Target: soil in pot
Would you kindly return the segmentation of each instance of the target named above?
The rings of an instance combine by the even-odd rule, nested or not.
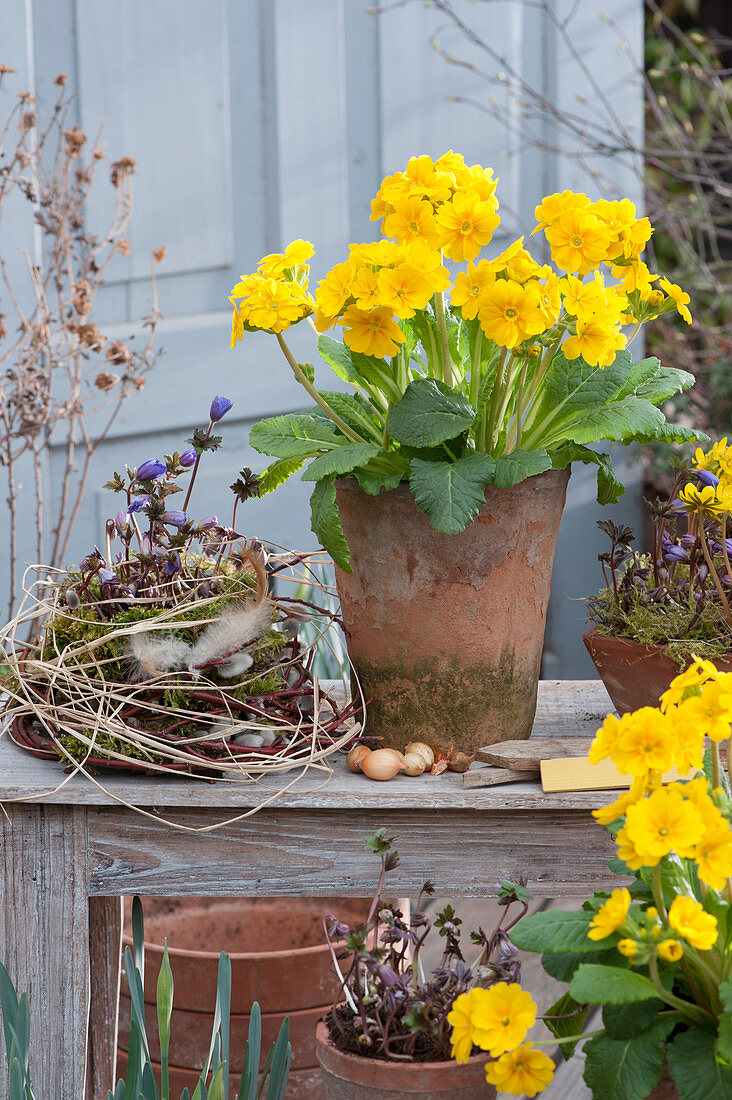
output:
[[[286,1100],[322,1100],[323,1094],[316,1075],[315,1024],[332,1005],[339,987],[331,968],[330,953],[324,941],[322,915],[330,910],[352,924],[366,919],[369,900],[349,898],[186,898],[144,897],[143,902],[146,943],[145,997],[148,1033],[153,1061],[160,1061],[154,996],[166,937],[175,986],[170,1057],[182,1089],[186,1084],[192,1092],[208,1051],[215,1002],[219,952],[226,949],[232,964],[231,1036],[232,1098],[238,1083],[252,1002],[258,1000],[262,1013],[262,1066],[284,1016],[291,1017],[292,1069]],[[117,1073],[122,1074],[130,1017],[126,979],[123,974],[120,1004],[120,1056]],[[131,944],[130,901],[126,902],[124,944]]]
[[[320,1021],[316,1035],[318,1056],[323,1080],[325,1100],[396,1100],[407,1097],[419,1097],[423,1100],[489,1100],[496,1097],[495,1089],[487,1084],[485,1077],[486,1054],[475,1055],[465,1064],[461,1065],[453,1061],[429,1062],[397,1062],[365,1057],[340,1051],[331,1040],[325,1022]]]
[[[583,634],[583,641],[616,709],[619,714],[631,712],[645,706],[657,707],[660,697],[668,688],[672,680],[682,671],[677,662],[670,658],[662,647],[645,645],[627,638],[603,634],[594,628]],[[714,659],[716,667],[724,671],[732,671],[732,653]]]
[[[445,748],[452,744],[469,751],[500,740],[528,738],[533,723],[556,536],[565,500],[569,471],[565,469],[534,476],[508,489],[486,488],[486,505],[464,532],[448,534],[435,531],[405,485],[375,497],[364,494],[353,478],[336,482],[337,500],[345,535],[351,551],[352,575],[335,569],[349,651],[368,703],[368,732],[401,749],[411,740],[422,740]]]

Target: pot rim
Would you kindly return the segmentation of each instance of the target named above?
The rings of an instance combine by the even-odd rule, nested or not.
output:
[[[369,1066],[388,1067],[398,1079],[401,1076],[412,1076],[416,1071],[425,1070],[450,1072],[457,1077],[461,1071],[472,1073],[476,1066],[485,1064],[491,1059],[487,1051],[472,1055],[467,1063],[459,1063],[451,1059],[446,1061],[404,1062],[380,1058],[364,1058],[352,1053],[341,1051],[331,1040],[326,1022],[321,1018],[316,1027],[316,1047],[322,1047],[335,1060],[339,1060],[343,1066],[353,1066],[358,1074],[354,1080],[358,1081],[359,1071]]]
[[[620,635],[604,633],[594,624],[582,634],[584,644],[587,648],[598,639],[607,639],[631,649],[644,651],[644,656],[651,657],[660,655],[678,666],[678,662],[668,653],[667,647],[663,645],[639,642],[633,639]],[[729,660],[732,664],[732,650],[718,656],[715,660]]]
[[[565,479],[567,484],[571,475],[571,463],[566,466],[557,469],[551,468],[524,479],[505,489],[490,483],[484,489],[507,493],[527,487],[541,479],[561,481]],[[335,478],[335,486],[342,491],[356,492],[371,499],[371,494],[367,494],[360,486],[353,474]],[[413,499],[414,495],[409,481],[401,481],[394,489],[380,490],[374,499],[390,496],[409,497]]]

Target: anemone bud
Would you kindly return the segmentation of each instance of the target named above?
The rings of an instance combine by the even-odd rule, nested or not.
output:
[[[172,551],[166,564],[163,571],[166,576],[170,576],[182,570],[182,563],[179,553],[176,551]]]
[[[675,562],[683,562],[688,560],[688,555],[686,550],[679,546],[671,545],[664,550],[664,557],[666,561]]]
[[[153,480],[163,475],[166,471],[166,464],[156,458],[150,458],[141,464],[137,470],[136,476],[138,481],[146,481]]]
[[[219,396],[215,396],[211,404],[209,413],[211,422],[217,422],[232,408],[233,402],[227,398]]]
[[[102,584],[107,584],[115,582],[118,580],[116,573],[111,570],[102,568],[99,573],[99,578]]]
[[[128,506],[127,510],[129,514],[141,511],[149,502],[150,497],[146,495],[142,495],[134,498]]]
[[[220,523],[218,518],[214,513],[203,518],[198,525],[199,529],[204,530],[209,530],[215,527],[219,527]]]
[[[128,511],[121,509],[115,514],[114,523],[118,533],[122,534],[129,526],[130,522]]]
[[[719,485],[719,478],[709,470],[700,469],[696,471],[696,477],[703,485],[715,488]]]
[[[180,465],[186,468],[192,467],[195,464],[197,456],[196,452],[194,448],[190,448],[179,454],[179,461]]]
[[[183,527],[187,521],[187,517],[185,512],[180,510],[172,510],[170,511],[165,511],[161,518],[162,523],[170,526],[179,527]]]
[[[683,534],[679,540],[681,545],[684,549],[689,550],[693,549],[697,541],[697,537],[693,535],[689,534]]]

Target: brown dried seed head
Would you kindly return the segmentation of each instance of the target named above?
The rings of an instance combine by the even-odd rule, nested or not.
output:
[[[104,154],[102,150],[98,149],[94,149],[92,153],[92,157],[96,160],[100,160],[104,158]]]
[[[62,131],[66,144],[66,152],[71,159],[77,159],[80,155],[86,140],[86,136],[79,128],[77,124],[69,130]]]
[[[0,75],[5,74],[12,74],[16,71],[12,67],[4,64],[0,64]]]
[[[20,132],[24,134],[34,127],[37,121],[37,116],[35,111],[27,111],[22,114],[19,125]]]
[[[160,263],[164,261],[167,253],[166,246],[162,245],[153,249],[152,254],[153,258],[155,262]]]
[[[7,328],[4,323],[5,319],[5,315],[0,313],[0,339],[3,339],[7,334]]]
[[[102,391],[106,392],[112,389],[119,381],[119,375],[106,372],[100,372],[95,379],[95,386]]]
[[[130,378],[130,381],[134,388],[140,391],[145,387],[146,381],[144,377],[140,376]]]
[[[123,157],[111,165],[111,181],[114,187],[118,187],[122,180],[134,173],[136,165],[134,158],[128,157]]]
[[[115,365],[121,366],[130,361],[132,357],[132,352],[124,342],[119,341],[109,345],[106,354],[107,360]]]
[[[121,238],[117,243],[117,249],[122,256],[128,256],[131,252],[131,246],[130,241],[126,238]]]
[[[67,74],[64,72],[60,72],[57,76],[54,81],[54,85],[59,87],[63,87],[66,85],[68,78]]]

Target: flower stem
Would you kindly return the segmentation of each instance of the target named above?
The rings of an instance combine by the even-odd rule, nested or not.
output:
[[[649,971],[658,995],[661,1000],[675,1008],[695,1024],[702,1024],[709,1020],[715,1019],[712,1014],[700,1006],[694,1005],[677,997],[665,989],[661,982],[658,970],[656,955],[651,955],[649,962]]]
[[[331,407],[312,384],[303,372],[292,353],[281,333],[275,333],[276,337],[283,353],[297,380],[306,390],[315,402],[329,417],[342,433],[353,442],[367,442],[350,427]]]
[[[479,327],[477,333],[475,347],[471,365],[470,390],[470,402],[476,408],[482,379],[480,370],[481,364],[482,341],[483,335],[482,328]]]
[[[444,383],[449,386],[453,386],[452,361],[447,334],[443,294],[437,291],[434,296],[435,314],[441,334],[442,352],[442,371]]]
[[[192,471],[182,509],[185,513],[187,510],[188,502],[189,502],[199,466],[201,457],[201,453],[196,452],[196,460]],[[213,420],[210,419],[204,443],[208,441],[213,427]]]
[[[698,529],[703,553],[708,567],[723,606],[726,620],[729,625],[732,626],[732,613],[725,593],[708,549],[706,535],[704,529],[703,517],[699,513],[698,520]]]
[[[652,884],[654,900],[664,926],[668,928],[668,918],[662,886],[660,864],[656,864],[653,868],[652,873]]]

